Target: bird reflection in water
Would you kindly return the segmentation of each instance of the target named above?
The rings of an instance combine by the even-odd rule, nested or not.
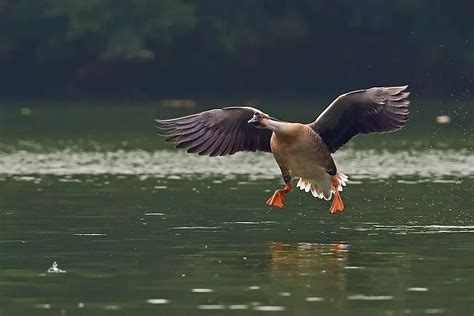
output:
[[[271,255],[271,274],[273,279],[277,282],[282,282],[283,287],[288,286],[292,287],[297,286],[293,291],[302,291],[301,287],[306,288],[305,295],[321,298],[325,300],[334,300],[339,301],[345,297],[346,281],[345,267],[347,263],[349,244],[338,242],[328,244],[320,243],[292,243],[274,242],[269,245],[269,251]],[[299,277],[301,281],[295,282]]]

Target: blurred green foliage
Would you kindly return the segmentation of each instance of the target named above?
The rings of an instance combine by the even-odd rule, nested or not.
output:
[[[0,92],[5,95],[46,94],[102,94],[174,96],[200,92],[216,94],[243,91],[266,94],[292,92],[319,94],[370,85],[411,83],[425,96],[465,98],[470,96],[474,70],[474,28],[472,22],[474,1],[410,0],[377,1],[317,0],[199,0],[0,0]]]

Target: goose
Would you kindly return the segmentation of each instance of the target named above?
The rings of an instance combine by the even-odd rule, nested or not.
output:
[[[332,155],[352,138],[359,134],[395,132],[405,126],[409,114],[408,85],[389,87],[375,87],[349,92],[339,96],[310,124],[289,122],[277,119],[253,107],[247,106],[233,106],[209,110],[187,116],[169,119],[155,119],[159,135],[166,137],[167,142],[175,143],[177,148],[186,149],[188,153],[195,153],[200,155],[217,156],[231,155],[241,151],[260,151],[272,153],[280,169],[285,186],[281,189],[275,190],[271,197],[266,200],[267,205],[283,208],[285,195],[292,190],[292,179],[298,177],[297,187],[321,199],[332,200],[329,210],[334,213],[344,210],[344,205],[340,193],[348,181],[348,177],[337,169]]]

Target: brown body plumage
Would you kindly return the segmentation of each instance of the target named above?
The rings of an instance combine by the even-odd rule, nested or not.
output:
[[[314,177],[318,175],[322,172],[332,175],[336,174],[336,168],[330,152],[324,144],[319,135],[306,125],[295,123],[288,123],[288,129],[283,132],[277,133],[273,133],[270,143],[272,152],[279,166],[289,171],[291,176],[299,176],[308,175],[314,173]],[[313,168],[316,166],[320,168]]]
[[[240,151],[261,151],[272,152],[280,168],[286,188],[277,190],[267,201],[268,205],[283,207],[284,194],[291,190],[291,178],[300,177],[297,186],[316,197],[329,199],[334,195],[331,212],[341,211],[344,207],[339,192],[346,183],[347,177],[338,171],[331,155],[357,134],[378,133],[395,131],[403,127],[407,119],[409,102],[407,98],[409,93],[405,91],[407,86],[400,87],[374,88],[350,92],[342,95],[332,102],[314,122],[307,124],[285,122],[274,118],[252,107],[231,107],[211,110],[184,117],[167,120],[156,120],[160,133],[169,141],[175,142],[178,148],[185,148],[188,152],[211,156],[230,155]]]
[[[298,177],[309,180],[315,184],[320,183],[323,188],[323,196],[329,200],[331,193],[331,185],[330,176],[336,175],[337,170],[331,154],[318,134],[306,125],[297,123],[289,123],[284,131],[273,133],[270,144],[272,152],[283,174],[287,174],[291,177]]]

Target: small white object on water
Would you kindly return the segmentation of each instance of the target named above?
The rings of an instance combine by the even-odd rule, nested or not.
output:
[[[436,123],[441,124],[449,124],[451,122],[451,118],[449,116],[445,115],[438,115],[436,118]]]
[[[407,291],[416,292],[427,292],[428,290],[428,288],[422,287],[411,287],[407,288]]]
[[[54,262],[53,263],[52,267],[49,268],[47,272],[50,273],[66,273],[66,271],[64,270],[59,269],[57,266],[57,262],[56,261]]]
[[[223,305],[198,305],[198,309],[203,310],[221,310],[225,309],[225,306]]]
[[[283,306],[257,306],[253,308],[255,309],[253,310],[260,311],[284,311],[286,308]]]
[[[425,309],[424,312],[426,314],[440,314],[444,313],[445,310],[440,308],[428,308],[430,309]]]
[[[120,306],[116,305],[105,305],[104,308],[106,310],[119,310],[120,308]]]
[[[325,300],[323,297],[307,297],[306,300],[308,302],[321,302]]]
[[[191,292],[198,293],[211,293],[215,291],[213,289],[201,288],[196,288],[191,290],[193,291]]]
[[[148,298],[147,303],[152,304],[165,304],[169,303],[169,300],[167,299],[149,299]]]
[[[228,309],[229,308],[231,310],[244,310],[248,309],[248,305],[240,304],[236,304],[234,305],[229,305]]]
[[[394,297],[389,295],[384,295],[376,296],[360,294],[354,294],[356,295],[351,295],[347,296],[347,299],[350,300],[368,300],[372,301],[389,300],[393,300]]]

